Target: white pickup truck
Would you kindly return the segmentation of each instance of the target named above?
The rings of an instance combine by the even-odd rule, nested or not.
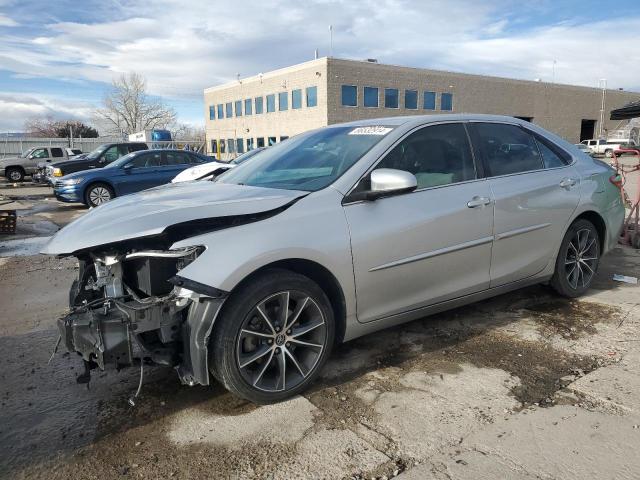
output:
[[[39,163],[47,163],[72,158],[80,153],[80,150],[61,147],[49,147],[44,146],[40,147],[35,147],[28,150],[18,157],[11,157],[0,159],[0,176],[6,177],[8,181],[17,182],[22,182],[25,176],[35,174]]]
[[[593,154],[599,155],[603,155],[608,158],[611,158],[613,155],[613,151],[622,148],[626,145],[630,144],[626,141],[617,140],[593,139],[584,140],[580,143],[587,146]]]

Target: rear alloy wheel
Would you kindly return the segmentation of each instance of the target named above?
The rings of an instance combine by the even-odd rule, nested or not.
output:
[[[24,172],[21,168],[11,167],[6,169],[6,171],[5,175],[7,179],[13,182],[21,182],[24,180],[24,176],[25,176]]]
[[[114,196],[112,189],[108,186],[104,184],[94,184],[89,187],[85,196],[85,200],[87,205],[91,207],[96,207],[105,203],[111,200]]]
[[[330,352],[334,335],[334,322],[332,309],[326,296],[319,286],[306,277],[285,270],[272,270],[252,281],[239,291],[234,293],[225,306],[212,340],[215,374],[231,392],[256,403],[271,403],[290,397],[305,388],[317,374]]]
[[[578,220],[571,225],[563,240],[556,263],[556,269],[552,278],[551,284],[557,292],[564,296],[573,298],[584,294],[591,284],[598,268],[600,252],[600,243],[598,234],[592,223],[586,220]]]

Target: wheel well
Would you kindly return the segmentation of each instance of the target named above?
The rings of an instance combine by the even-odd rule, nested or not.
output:
[[[589,220],[594,226],[598,234],[601,251],[605,248],[604,242],[606,241],[606,225],[602,217],[597,212],[593,211],[587,211],[580,214],[574,221],[581,219]]]
[[[25,174],[25,170],[22,166],[18,165],[10,165],[5,167],[5,171],[12,169],[14,169],[22,171],[23,174]]]
[[[346,305],[343,291],[338,281],[332,273],[323,266],[313,261],[302,259],[287,259],[274,262],[266,265],[253,272],[240,282],[245,283],[263,271],[272,268],[279,268],[288,270],[305,276],[317,283],[327,296],[331,304],[336,322],[336,344],[341,343],[344,337],[346,326]],[[238,288],[237,285],[234,290]]]

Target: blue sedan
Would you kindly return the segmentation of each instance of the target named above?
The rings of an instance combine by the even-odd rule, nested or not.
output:
[[[164,184],[168,183],[183,170],[213,160],[198,153],[179,150],[145,150],[130,153],[100,169],[82,171],[70,174],[57,180],[54,185],[54,193],[57,199],[64,202],[83,203],[91,207],[99,206],[115,197],[133,193]]]

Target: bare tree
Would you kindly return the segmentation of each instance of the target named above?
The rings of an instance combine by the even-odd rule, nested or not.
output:
[[[171,131],[174,139],[180,140],[197,141],[204,141],[205,137],[205,130],[203,126],[196,126],[183,123],[177,123],[168,127]]]
[[[28,136],[34,137],[47,138],[58,137],[56,129],[57,123],[52,116],[47,116],[45,117],[33,117],[25,121],[24,129]]]
[[[164,104],[160,99],[150,96],[146,92],[146,81],[142,75],[132,72],[113,80],[111,90],[105,97],[103,101],[103,108],[96,111],[96,118],[113,134],[129,134],[140,131],[157,128],[164,128],[175,123],[176,113],[172,108]]]

